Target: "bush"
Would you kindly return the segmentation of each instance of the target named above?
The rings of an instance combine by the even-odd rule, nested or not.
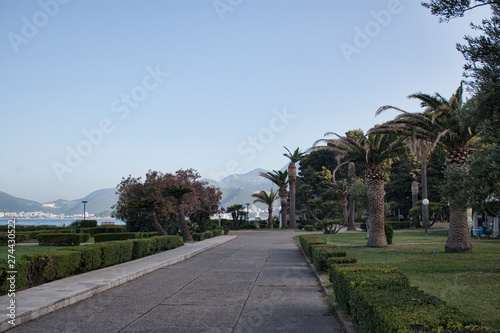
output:
[[[83,246],[71,247],[67,248],[67,250],[79,252],[80,254],[80,263],[78,271],[82,273],[98,269],[103,267],[102,251],[101,248],[92,245]]]
[[[230,228],[228,227],[224,227],[223,231],[224,229],[224,235],[228,235],[230,230]]]
[[[394,230],[407,229],[411,228],[412,224],[412,222],[410,221],[389,221],[391,222],[386,222],[386,224],[390,224],[393,228]]]
[[[96,234],[105,233],[121,233],[125,232],[125,226],[99,226],[101,227],[85,228],[76,228],[77,232],[89,233],[92,237]]]
[[[334,265],[329,267],[329,275],[335,295],[336,299],[338,303],[346,313],[351,314],[350,305],[352,293],[358,288],[362,287],[364,288],[368,287],[378,289],[382,289],[394,286],[403,287],[409,286],[408,278],[396,268],[378,264],[347,264],[345,265]]]
[[[327,264],[328,268],[331,266],[341,264],[353,264],[357,262],[357,258],[355,257],[331,257],[327,259]]]
[[[132,240],[133,244],[132,259],[134,259],[141,258],[156,252],[156,250],[158,247],[156,242],[152,237],[151,239],[147,238],[142,238],[144,239],[136,239]]]
[[[68,233],[40,233],[37,238],[40,246],[73,246],[80,245],[84,239],[88,240],[90,236],[84,236],[84,234]]]
[[[44,230],[53,230],[58,229],[60,230],[64,228],[62,228],[55,225],[40,225],[36,226],[30,225],[17,225],[16,223],[15,230],[16,228],[16,233],[19,232],[26,232]],[[10,229],[8,225],[1,225],[0,228],[0,232],[6,232]]]
[[[77,220],[69,225],[70,228],[90,228],[97,227],[97,220]]]
[[[202,233],[191,233],[191,236],[193,240],[193,241],[197,242],[195,241],[201,241],[202,239]]]
[[[206,231],[202,233],[203,237],[203,239],[207,239],[215,237],[214,236],[212,231]]]
[[[44,252],[40,252],[23,256],[23,257],[30,261],[29,268],[29,285],[34,286],[72,275],[80,268],[80,253],[75,251],[61,250],[55,250],[57,251]]]
[[[322,245],[326,244],[326,240],[323,238],[315,237],[317,238],[311,238],[311,239],[306,241],[305,251],[306,255],[310,258],[312,258],[313,254],[312,250],[314,245]]]
[[[305,227],[304,225],[304,230],[307,231],[314,231],[314,226],[310,225],[306,225]]]
[[[0,236],[0,246],[5,246],[9,244],[9,239],[14,240],[15,240],[15,244],[20,243],[32,238],[30,232],[18,232],[14,233],[8,234],[10,233],[1,233]],[[10,237],[8,236],[11,235]]]
[[[28,277],[30,262],[31,261],[21,258],[16,261],[14,270],[11,268],[8,263],[0,263],[0,295],[4,295],[7,294],[13,290],[18,291],[23,289],[28,286]],[[7,273],[9,271],[16,271],[17,273],[15,276],[15,286],[10,284],[13,280],[8,279],[11,275]]]
[[[345,257],[347,253],[343,250],[338,249],[335,245],[329,244],[323,245],[316,245],[312,246],[313,256],[313,262],[315,266],[318,270],[327,271],[328,269],[328,259],[332,257]]]
[[[221,228],[217,228],[213,230],[212,230],[214,238],[215,237],[222,235],[222,233],[225,231]]]
[[[124,232],[122,233],[104,233],[96,234],[94,235],[94,239],[95,243],[107,242],[112,241],[125,240],[132,239],[141,238],[141,233],[133,232]]]
[[[453,332],[461,331],[468,325],[473,324],[459,310],[448,305],[443,301],[416,288],[415,287],[392,287],[385,289],[361,288],[352,294],[351,301],[351,306],[354,323],[361,332],[446,332],[448,328]]]
[[[393,236],[393,229],[391,225],[391,224],[386,223],[384,226],[385,234],[387,241],[388,244],[392,244]]]

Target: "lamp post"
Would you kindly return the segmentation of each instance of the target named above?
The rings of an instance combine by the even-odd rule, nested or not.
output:
[[[85,221],[86,213],[86,203],[88,203],[88,201],[82,201],[82,202],[84,205],[84,214],[83,215]]]
[[[247,221],[247,228],[248,230],[249,220],[249,203],[246,203],[247,209],[246,219]]]
[[[422,217],[424,228],[425,236],[427,236],[428,223],[428,210],[429,200],[426,198],[425,197],[422,201],[423,208],[422,211]],[[427,216],[423,217],[425,213]]]

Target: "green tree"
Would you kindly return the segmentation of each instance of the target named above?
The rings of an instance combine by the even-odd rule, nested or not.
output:
[[[273,227],[272,217],[273,207],[273,203],[277,200],[278,196],[276,192],[275,192],[273,188],[272,187],[269,193],[265,191],[261,191],[257,193],[252,194],[252,197],[256,198],[253,202],[253,203],[257,203],[259,202],[267,205],[268,209],[268,228],[272,229]]]
[[[322,149],[331,149],[341,156],[349,161],[360,162],[366,165],[365,179],[366,181],[368,202],[369,218],[368,224],[369,228],[367,245],[371,247],[387,247],[387,242],[384,226],[385,216],[385,210],[384,203],[385,193],[384,189],[385,173],[383,170],[383,164],[397,156],[401,147],[401,139],[393,136],[381,134],[371,135],[357,135],[354,137],[347,136],[343,137],[333,133],[326,133],[325,136],[335,135],[338,139],[320,139],[315,144],[322,142],[327,143]]]
[[[283,171],[285,172],[273,170],[272,172],[268,172],[264,173],[262,171],[259,175],[269,180],[274,183],[278,187],[278,191],[280,199],[281,209],[282,224],[282,228],[287,228],[287,207],[288,193],[287,189],[288,181],[288,171]]]
[[[293,153],[286,147],[284,147],[287,151],[287,153],[282,154],[290,160],[288,167],[288,174],[290,193],[290,222],[289,226],[292,230],[297,228],[296,223],[296,185],[297,177],[296,166],[295,164],[301,160],[305,155],[305,153],[300,151],[298,147]]]
[[[402,112],[393,120],[385,123],[371,131],[378,133],[391,133],[406,138],[410,137],[439,144],[448,152],[446,156],[447,170],[461,169],[466,173],[468,167],[466,163],[470,152],[469,148],[476,136],[475,128],[463,125],[464,116],[462,95],[464,90],[461,83],[455,93],[448,100],[437,93],[433,96],[421,93],[410,95],[410,98],[415,98],[421,100],[421,106],[425,109],[423,113],[410,113],[392,106],[385,106],[378,109],[377,114],[388,109],[394,109]],[[445,252],[472,252],[472,247],[468,230],[466,206],[462,205],[464,193],[463,191],[448,191],[450,203],[450,229],[445,248]],[[447,178],[447,184],[451,185],[452,180]]]
[[[233,228],[234,230],[238,230],[241,223],[245,214],[244,209],[243,211],[244,206],[240,204],[235,204],[226,208],[226,212],[231,214],[233,221]]]

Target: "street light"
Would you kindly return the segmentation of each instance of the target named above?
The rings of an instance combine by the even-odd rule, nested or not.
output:
[[[84,219],[85,221],[86,211],[86,203],[88,203],[88,201],[82,201],[82,202],[84,205]]]
[[[428,211],[427,207],[429,204],[429,200],[426,198],[422,200],[423,209],[422,210],[422,216],[424,227],[425,232],[425,236],[427,236],[428,220]],[[427,215],[425,219],[424,217],[424,213],[425,214]]]

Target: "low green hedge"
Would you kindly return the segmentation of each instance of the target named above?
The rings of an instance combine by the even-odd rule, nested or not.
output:
[[[40,233],[37,237],[40,246],[75,246],[80,244],[89,240],[90,236],[89,234],[65,233]]]
[[[124,240],[142,238],[142,237],[141,233],[137,232],[123,232],[121,233],[104,233],[94,234],[94,241],[97,243],[113,241]]]
[[[407,229],[411,228],[413,226],[413,222],[409,221],[386,221],[386,224],[390,224],[392,226],[394,230]]]
[[[306,225],[305,227],[304,225],[304,230],[307,231],[314,231],[314,226],[310,225]]]
[[[0,295],[8,294],[17,291],[24,289],[28,284],[29,271],[30,265],[30,261],[22,258],[20,258],[16,261],[14,269],[11,268],[8,263],[0,263]],[[14,274],[15,279],[9,279],[13,275],[8,271],[14,271],[18,272]],[[15,284],[11,283],[15,280]]]
[[[328,259],[334,257],[345,257],[346,253],[344,250],[338,249],[335,245],[331,244],[322,244],[318,245],[313,245],[312,247],[313,259],[313,263],[316,268],[321,271],[328,271],[329,266],[328,265]]]
[[[217,228],[213,230],[212,230],[214,238],[215,237],[222,235],[224,231],[223,228]]]
[[[76,231],[78,232],[87,233],[94,237],[95,234],[106,233],[121,233],[125,232],[125,230],[126,226],[99,226],[101,227],[81,228],[77,228]]]
[[[312,246],[315,245],[322,244],[326,244],[326,240],[324,238],[320,237],[317,235],[302,235],[300,236],[299,237],[299,241],[300,245],[306,254],[309,258],[312,258],[313,253],[312,252]]]
[[[79,261],[80,263],[79,268],[79,272],[83,273],[97,269],[103,267],[102,249],[93,245],[85,245],[87,246],[82,246],[68,247],[67,250],[74,251],[80,253],[80,257]]]
[[[44,230],[53,230],[58,229],[60,230],[64,228],[62,228],[55,225],[40,225],[36,226],[30,225],[20,225],[16,224],[15,227],[16,232],[26,232]],[[7,225],[0,225],[0,232],[6,232],[9,230],[9,226]]]
[[[0,246],[4,246],[9,244],[9,239],[14,239],[16,243],[20,243],[32,238],[30,232],[17,232],[14,234],[15,233],[8,234],[10,233],[1,233],[0,236]],[[11,235],[10,237],[8,236]]]
[[[353,264],[357,262],[357,258],[355,257],[331,257],[327,259],[327,263],[328,267],[335,265],[342,264]]]
[[[30,261],[29,270],[29,286],[33,286],[52,281],[75,274],[78,270],[80,265],[80,255],[78,252],[65,250],[55,250],[57,251],[40,252],[23,256],[26,259]]]

